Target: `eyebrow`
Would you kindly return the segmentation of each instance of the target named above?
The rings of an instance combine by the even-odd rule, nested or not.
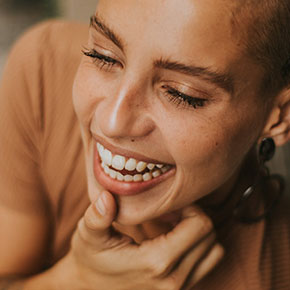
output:
[[[154,65],[156,68],[160,68],[162,69],[175,71],[180,73],[194,77],[198,77],[210,82],[231,94],[234,92],[234,84],[233,79],[230,74],[226,73],[221,73],[211,70],[208,68],[187,65],[174,61],[173,61],[161,59],[156,61],[155,61]]]
[[[154,67],[174,71],[193,77],[198,77],[210,82],[229,93],[233,95],[234,89],[234,83],[232,78],[230,74],[226,73],[220,73],[212,70],[208,68],[195,66],[187,65],[174,61],[167,59],[162,59],[162,58],[154,62]],[[104,36],[111,41],[123,51],[124,51],[124,45],[122,41],[104,22],[99,15],[95,14],[90,19],[90,27],[94,28]]]
[[[120,38],[108,27],[100,17],[96,14],[96,15],[91,16],[90,21],[90,27],[92,27],[94,28],[104,36],[108,39],[110,40],[123,51],[124,50],[124,46]]]

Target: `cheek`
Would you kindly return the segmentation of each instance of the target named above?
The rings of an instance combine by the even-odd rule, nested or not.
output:
[[[82,126],[88,127],[94,112],[97,100],[95,94],[96,90],[96,86],[90,74],[87,73],[85,69],[83,69],[81,65],[77,73],[74,81],[73,90],[73,102],[75,111],[80,122]]]
[[[240,163],[255,142],[257,135],[257,129],[252,128],[253,121],[250,119],[241,121],[241,119],[233,116],[224,121],[218,121],[223,119],[221,115],[220,117],[209,121],[202,119],[195,118],[187,119],[183,117],[180,122],[175,122],[166,126],[168,128],[164,135],[167,139],[167,144],[169,144],[169,150],[173,157],[177,165],[184,168],[188,172],[199,169],[199,172],[204,172],[211,170],[215,171],[220,170],[231,170]]]

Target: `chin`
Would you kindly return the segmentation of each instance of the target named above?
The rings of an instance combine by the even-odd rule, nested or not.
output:
[[[117,204],[117,211],[116,222],[126,225],[134,225],[151,220],[163,214],[168,210],[169,206],[168,202],[171,198],[172,188],[176,179],[176,166],[167,164],[160,164],[151,159],[143,161],[147,158],[143,157],[140,162],[134,155],[136,166],[131,168],[127,167],[123,164],[121,169],[117,170],[112,163],[111,160],[107,161],[98,151],[97,142],[92,142],[86,156],[87,173],[89,194],[90,200],[94,201],[102,190],[106,190],[114,196]],[[129,180],[116,178],[116,174],[112,175],[113,170],[126,178],[131,172],[131,176],[136,175],[141,179],[135,180]],[[133,160],[132,155],[128,156],[128,153],[122,151],[123,156],[122,160]],[[120,156],[121,152],[114,153],[110,155]],[[137,168],[138,163],[142,165],[141,169]],[[109,163],[104,165],[104,160]]]
[[[125,225],[135,225],[155,219],[191,204],[196,200],[200,198],[200,194],[188,193],[192,187],[188,182],[184,182],[189,178],[176,168],[175,164],[166,164],[158,163],[153,159],[146,160],[146,157],[141,157],[145,164],[159,164],[151,169],[145,167],[137,175],[145,175],[152,174],[156,171],[160,172],[156,177],[152,177],[148,180],[135,181],[118,180],[115,173],[111,171],[113,166],[111,160],[108,161],[106,156],[101,156],[104,149],[97,145],[98,142],[91,142],[89,150],[86,156],[89,196],[91,201],[96,200],[100,192],[104,190],[108,191],[113,195],[117,205],[117,213],[115,221],[120,224]],[[132,154],[114,148],[110,148],[112,152],[110,156],[123,154],[123,160],[133,159]],[[123,175],[125,170],[123,164],[118,172]],[[131,169],[132,174],[137,174],[135,167]],[[126,174],[131,173],[128,168]],[[138,156],[133,158],[137,160]]]

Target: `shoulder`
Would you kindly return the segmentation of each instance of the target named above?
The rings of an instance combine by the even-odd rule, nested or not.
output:
[[[4,92],[12,97],[15,104],[22,103],[26,103],[25,112],[33,112],[34,119],[41,129],[48,120],[44,120],[45,116],[51,117],[51,114],[45,114],[45,110],[62,106],[59,102],[61,100],[65,103],[70,103],[68,110],[72,111],[72,107],[71,100],[73,81],[82,56],[81,49],[87,43],[88,33],[88,25],[58,20],[50,20],[41,23],[31,28],[22,35],[16,42],[9,55],[7,63],[3,73],[2,83]],[[30,108],[26,108],[29,104]]]
[[[46,140],[56,140],[56,138],[52,139],[51,136],[67,136],[68,132],[72,133],[73,128],[78,142],[79,138],[79,131],[75,114],[73,109],[72,96],[73,81],[82,56],[81,50],[83,45],[87,42],[88,34],[88,25],[56,20],[51,20],[39,24],[33,27],[26,32],[18,39],[9,55],[7,63],[3,72],[0,89],[0,116],[5,119],[6,127],[10,126],[12,132],[15,132],[15,138],[29,140],[29,144],[37,147],[37,152],[43,152],[47,146],[55,147],[52,142],[50,143]],[[65,150],[61,146],[60,137],[58,142],[61,152]],[[3,130],[8,131],[3,126]],[[52,150],[53,155],[56,152]]]
[[[289,190],[288,190],[274,209],[271,215],[266,219],[264,237],[264,241],[262,250],[263,256],[263,266],[260,267],[266,271],[271,268],[271,272],[272,282],[273,289],[285,289],[289,289],[290,285],[290,277],[289,275],[290,267],[290,197]]]
[[[285,190],[284,194],[274,208],[272,213],[270,214],[266,220],[266,231],[270,234],[269,237],[272,241],[283,242],[284,239],[286,245],[287,243],[287,247],[290,248],[290,193],[288,188],[287,190]]]
[[[17,40],[10,53],[4,70],[3,77],[10,80],[15,77],[19,79],[20,76],[27,86],[35,86],[41,83],[40,79],[44,79],[50,81],[51,78],[57,80],[58,74],[63,74],[63,69],[72,73],[77,70],[81,57],[81,50],[83,45],[87,42],[88,34],[88,26],[84,24],[63,21],[61,20],[49,20],[41,23],[29,29]]]
[[[25,50],[27,48],[32,48],[34,52],[35,50],[44,49],[46,53],[49,50],[63,51],[67,51],[67,44],[74,46],[86,41],[87,36],[88,32],[88,26],[84,24],[69,22],[62,20],[50,20],[48,21],[42,22],[34,26],[25,32],[19,39],[16,43],[14,50],[20,48]]]
[[[72,70],[77,68],[79,62],[80,62],[82,46],[86,43],[88,35],[88,26],[83,24],[63,21],[61,20],[49,20],[41,23],[29,29],[17,40],[10,53],[6,67],[7,71],[17,68],[17,72],[25,73],[25,72],[29,74],[28,80],[39,77],[40,74],[47,72],[50,77],[54,76],[56,72],[61,70],[65,67],[67,63],[71,63],[70,68]],[[51,72],[53,70],[53,75]]]

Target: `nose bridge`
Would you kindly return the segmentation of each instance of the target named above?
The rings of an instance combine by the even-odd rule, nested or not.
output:
[[[125,110],[129,117],[137,113],[137,111],[144,109],[146,101],[146,95],[147,87],[146,80],[139,79],[132,77],[128,76],[120,85],[115,95],[112,99],[112,103],[114,104],[114,118],[118,118],[118,115],[121,114]]]
[[[132,137],[138,137],[147,135],[152,129],[152,124],[149,117],[145,112],[146,104],[148,103],[146,97],[148,90],[148,79],[137,78],[136,75],[128,74],[120,83],[120,84],[113,94],[105,98],[101,123],[102,133],[111,138]]]

